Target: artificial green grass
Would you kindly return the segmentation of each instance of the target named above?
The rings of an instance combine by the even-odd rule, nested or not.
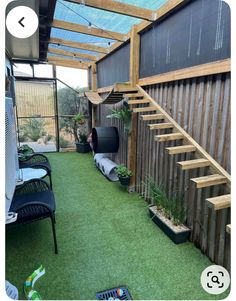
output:
[[[25,299],[22,291],[23,281],[42,263],[46,269],[46,274],[36,282],[35,288],[41,295],[43,299],[95,299],[96,292],[122,285],[126,285],[134,299],[183,299],[187,300],[198,299],[222,299],[226,297],[227,293],[216,296],[207,294],[200,286],[200,276],[203,269],[212,264],[193,244],[189,242],[176,246],[152,221],[148,215],[147,204],[135,193],[129,194],[117,183],[110,182],[95,168],[91,154],[66,153],[48,154],[53,170],[53,188],[57,204],[56,219],[56,227],[59,251],[58,255],[54,254],[51,226],[49,219],[25,225],[21,225],[7,230],[6,249],[6,279],[18,287],[21,299]]]

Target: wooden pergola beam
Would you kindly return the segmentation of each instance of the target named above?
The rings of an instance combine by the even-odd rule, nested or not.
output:
[[[152,21],[154,21],[156,16],[154,11],[136,6],[116,1],[112,0],[106,1],[108,0],[84,0],[83,3],[87,6],[107,11],[124,15],[135,17],[141,19]],[[78,4],[80,4],[83,2],[80,0],[66,0],[66,1]]]
[[[53,44],[62,45],[64,46],[73,48],[86,50],[96,52],[107,54],[110,52],[109,48],[93,45],[92,44],[76,42],[68,40],[56,38],[52,37],[51,39],[50,37],[49,43]]]
[[[59,66],[63,66],[71,68],[83,69],[87,70],[91,63],[87,62],[80,62],[75,60],[67,59],[54,56],[56,57],[48,57],[48,63]]]
[[[125,42],[128,38],[126,35],[116,32],[105,30],[98,28],[90,28],[87,26],[75,23],[68,22],[55,19],[52,24],[52,27],[80,33],[89,35],[115,40]]]
[[[72,58],[73,60],[73,57],[84,59],[88,59],[92,61],[96,61],[96,57],[85,53],[75,52],[67,51],[60,49],[52,48],[48,48],[48,53],[56,54],[61,55],[68,56]]]

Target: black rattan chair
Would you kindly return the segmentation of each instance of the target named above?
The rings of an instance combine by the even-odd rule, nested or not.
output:
[[[56,207],[54,195],[49,187],[47,182],[41,179],[34,179],[25,183],[18,188],[16,190],[12,201],[11,206],[9,211],[18,213],[17,220],[13,223],[7,225],[10,226],[15,224],[26,223],[31,222],[47,218],[51,219],[52,228],[54,244],[55,251],[56,255],[58,252],[56,235],[55,226],[55,213]]]
[[[27,158],[23,157],[21,158],[19,155],[19,167],[20,169],[25,168],[41,168],[46,170],[47,172],[48,173],[44,177],[49,176],[50,186],[51,190],[52,188],[52,184],[51,171],[51,167],[50,163],[48,159],[45,155],[38,153],[33,153],[26,157]]]

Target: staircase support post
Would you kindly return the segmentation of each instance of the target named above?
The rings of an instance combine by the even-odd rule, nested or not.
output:
[[[131,191],[135,191],[136,179],[137,154],[137,132],[138,118],[137,113],[132,113],[131,126],[131,133],[128,138],[128,167],[132,172],[133,174],[130,185],[128,189],[131,193]],[[140,47],[140,36],[138,32],[137,25],[134,25],[132,28],[130,42],[130,82],[133,87],[135,87],[139,80],[139,69]]]
[[[97,67],[96,63],[93,63],[91,66],[91,74],[92,72],[91,79],[91,85],[92,91],[96,91],[97,89]],[[97,122],[97,105],[92,104],[92,128],[94,128],[96,126]]]

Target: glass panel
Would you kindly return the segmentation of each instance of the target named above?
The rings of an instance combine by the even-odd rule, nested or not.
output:
[[[55,118],[53,117],[51,118],[34,117],[30,118],[18,118],[18,136],[20,145],[24,144],[28,144],[32,148],[33,148],[35,152],[47,152],[56,151],[56,147],[55,136],[56,136],[55,129]]]
[[[53,74],[52,65],[40,64],[38,65],[34,65],[34,73],[35,77],[53,78]]]
[[[57,78],[73,88],[83,88],[88,87],[88,74],[87,70],[77,69],[73,68],[61,67],[57,66],[56,69]],[[61,87],[63,87],[63,85],[59,82],[58,81],[58,86]]]
[[[31,77],[33,77],[33,71],[31,65],[27,64],[14,64],[13,66],[13,70],[14,76]]]
[[[18,117],[29,117],[54,116],[54,96],[53,81],[16,81],[16,100]]]
[[[28,81],[16,80],[16,105],[18,120],[18,137],[20,144],[27,144],[34,149],[35,152],[45,152],[56,151],[56,140],[55,111],[54,102],[55,104],[54,93],[54,81]]]
[[[64,85],[58,85],[58,91],[57,95],[59,116],[60,143],[59,144],[61,150],[68,148],[75,148],[75,142],[77,139],[76,134],[82,132],[88,135],[88,103],[87,99],[71,88]],[[85,117],[85,121],[83,124],[75,123],[74,118],[76,114],[81,114]]]
[[[59,141],[60,150],[66,149],[69,148],[75,148],[75,140],[73,132],[73,127],[74,123],[72,118],[60,117],[62,118],[59,118],[60,140]]]

